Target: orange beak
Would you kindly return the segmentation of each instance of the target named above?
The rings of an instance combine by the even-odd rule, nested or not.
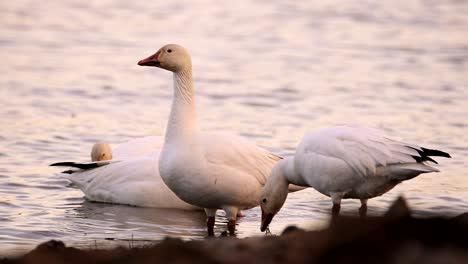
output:
[[[268,227],[272,220],[274,216],[273,214],[266,214],[262,209],[261,229],[260,227],[261,232],[264,232]]]
[[[139,61],[138,64],[140,66],[152,66],[156,67],[160,66],[160,63],[158,59],[159,59],[160,51],[159,51],[145,59]]]

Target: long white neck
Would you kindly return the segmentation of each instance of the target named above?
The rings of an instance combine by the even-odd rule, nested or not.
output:
[[[198,131],[194,93],[193,81],[192,76],[192,71],[191,67],[187,67],[187,69],[174,73],[174,93],[172,106],[168,122],[165,139],[166,143],[173,142],[178,142],[188,140],[190,139],[192,135]]]
[[[295,171],[294,157],[287,157],[280,161],[282,164],[281,166],[282,172],[284,176],[287,180],[289,183],[294,184],[300,186],[308,186],[308,185],[304,180],[302,176],[298,174],[296,170]]]

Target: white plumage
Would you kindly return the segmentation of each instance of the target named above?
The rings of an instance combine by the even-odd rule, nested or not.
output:
[[[179,45],[170,44],[161,48],[153,55],[139,62],[140,66],[155,66],[174,72],[174,98],[166,132],[166,137],[159,164],[161,176],[166,184],[184,201],[205,208],[208,218],[207,226],[209,235],[213,235],[213,228],[217,209],[223,209],[228,219],[228,229],[232,234],[235,228],[236,216],[239,210],[250,208],[257,206],[261,189],[270,173],[272,167],[280,157],[274,155],[263,149],[256,146],[237,136],[217,133],[206,133],[199,130],[197,125],[193,83],[191,58],[187,51]]]
[[[321,193],[332,198],[334,215],[338,214],[340,206],[341,199],[346,198],[360,199],[362,204],[360,211],[361,215],[365,215],[367,199],[381,195],[388,191],[401,182],[415,177],[422,173],[439,172],[436,168],[429,166],[427,162],[436,162],[428,156],[436,156],[451,157],[448,153],[424,148],[414,145],[393,140],[387,137],[379,130],[367,128],[343,126],[322,129],[306,135],[298,145],[295,155],[279,162],[274,168],[262,193],[262,230],[265,230],[274,215],[280,210],[287,196],[286,186],[290,183],[302,186],[312,187]]]
[[[179,199],[166,185],[162,180],[159,173],[158,163],[160,149],[163,143],[163,138],[154,136],[135,139],[118,145],[112,152],[113,159],[109,161],[104,161],[84,163],[76,163],[70,162],[51,164],[55,166],[71,166],[75,168],[59,174],[69,180],[81,190],[85,194],[86,198],[93,201],[131,205],[136,206],[166,208],[193,210],[201,210],[201,208],[188,204]],[[86,168],[81,170],[79,167]]]
[[[306,135],[299,145],[294,156],[294,163],[295,169],[309,186],[313,187],[320,192],[329,195],[334,192],[344,192],[344,196],[348,198],[369,198],[379,195],[377,186],[383,185],[390,187],[395,180],[402,181],[425,172],[435,172],[439,170],[420,162],[417,162],[414,157],[420,157],[419,151],[423,151],[420,147],[392,140],[386,137],[378,130],[366,128],[340,126],[320,130]],[[375,186],[366,185],[366,189],[358,188],[371,178],[378,178],[371,180]]]
[[[247,209],[257,206],[261,189],[270,173],[273,166],[280,158],[250,143],[244,139],[234,135],[215,133],[197,133],[190,143],[169,142],[164,146],[160,161],[161,175],[170,188],[183,200],[207,209],[221,209],[225,210],[230,220],[235,220],[238,210]]]

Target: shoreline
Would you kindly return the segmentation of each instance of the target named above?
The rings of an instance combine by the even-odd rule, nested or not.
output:
[[[81,249],[66,246],[63,241],[51,240],[41,244],[22,256],[3,258],[0,263],[152,263],[156,262],[197,263],[326,263],[334,262],[341,263],[407,263],[416,261],[420,263],[468,263],[468,212],[453,218],[434,217],[430,218],[416,218],[412,217],[404,199],[400,198],[394,203],[383,217],[370,217],[365,220],[354,217],[340,217],[332,221],[327,229],[316,231],[305,231],[292,226],[285,229],[281,235],[275,236],[253,237],[239,239],[235,237],[219,237],[211,239],[188,241],[169,237],[158,243],[150,246],[118,247],[111,249]]]

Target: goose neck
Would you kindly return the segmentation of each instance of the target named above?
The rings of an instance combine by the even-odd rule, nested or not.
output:
[[[192,73],[191,67],[174,73],[174,94],[173,101],[166,134],[166,141],[176,140],[178,141],[190,138],[191,135],[197,131],[197,125],[195,103]]]
[[[192,105],[194,104],[194,91],[192,73],[191,67],[174,73],[173,78],[174,76],[174,101],[177,101],[179,104]]]
[[[294,162],[295,162],[293,155],[292,157],[288,157],[282,160],[282,167],[283,173],[288,182],[299,186],[307,186],[307,184],[304,180],[304,179],[301,175],[297,173]]]

